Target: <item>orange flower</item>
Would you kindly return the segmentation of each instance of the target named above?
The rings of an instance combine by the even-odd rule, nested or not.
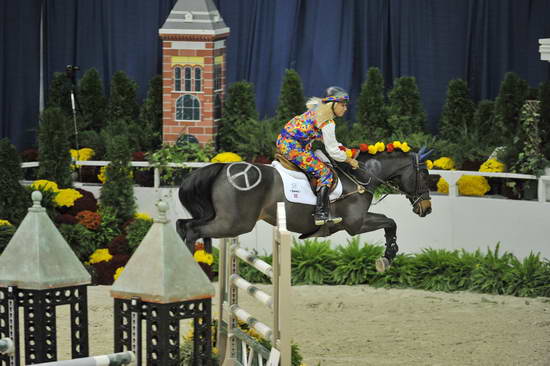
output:
[[[364,143],[363,144],[359,144],[359,148],[361,152],[367,152],[368,150],[369,145]]]
[[[91,230],[94,230],[98,229],[101,223],[101,217],[98,213],[91,211],[89,211],[85,210],[80,212],[76,215],[76,218],[80,224]]]

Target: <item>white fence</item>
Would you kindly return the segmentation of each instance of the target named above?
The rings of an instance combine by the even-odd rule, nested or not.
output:
[[[520,258],[527,256],[530,252],[541,253],[542,257],[550,258],[550,176],[537,177],[530,175],[503,173],[485,173],[470,171],[451,171],[433,170],[429,173],[441,175],[449,184],[449,195],[432,194],[433,213],[422,219],[412,213],[408,200],[398,195],[390,195],[377,205],[372,207],[371,211],[384,214],[396,220],[398,227],[398,244],[401,252],[415,253],[426,247],[436,248],[455,249],[463,248],[469,250],[492,248],[499,242],[502,249],[511,252]],[[475,175],[489,177],[537,180],[538,188],[538,201],[522,201],[505,199],[497,196],[469,197],[459,195],[455,182],[463,175]],[[177,188],[160,187],[159,170],[155,168],[155,188],[135,187],[135,193],[139,210],[153,215],[157,212],[154,203],[162,196],[172,202],[169,215],[173,222],[178,218],[190,217],[177,200]],[[255,249],[260,253],[271,253],[272,227],[263,222],[259,222],[253,231],[240,237],[241,246],[250,249]],[[372,243],[384,243],[384,232],[380,230],[372,233],[362,234],[360,239]],[[328,238],[334,246],[345,243],[351,237],[343,232],[339,232]],[[99,196],[100,184],[75,184]],[[80,161],[75,164],[97,166],[108,165],[103,161]],[[200,167],[209,163],[187,163],[185,164],[169,164],[175,167]],[[148,162],[133,162],[132,165],[138,167],[152,167]],[[39,166],[34,163],[23,163],[23,167]]]

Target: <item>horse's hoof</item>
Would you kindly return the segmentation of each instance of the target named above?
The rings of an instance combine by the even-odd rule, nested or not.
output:
[[[383,273],[384,272],[388,269],[390,268],[390,264],[389,260],[385,257],[379,257],[375,262],[375,264],[377,272]]]

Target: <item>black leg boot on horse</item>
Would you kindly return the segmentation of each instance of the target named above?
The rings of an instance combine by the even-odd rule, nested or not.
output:
[[[317,193],[317,197],[316,206],[314,212],[314,222],[316,226],[321,226],[327,223],[331,223],[336,224],[342,221],[342,217],[333,217],[330,213],[329,187],[323,186],[318,189]]]

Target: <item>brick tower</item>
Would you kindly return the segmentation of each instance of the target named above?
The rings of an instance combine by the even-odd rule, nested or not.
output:
[[[188,134],[193,135],[203,144],[214,140],[217,130],[217,121],[221,116],[221,112],[225,80],[225,59],[226,39],[229,35],[229,29],[224,22],[212,0],[178,0],[159,32],[162,41],[163,67],[163,142],[173,144],[182,135]]]

